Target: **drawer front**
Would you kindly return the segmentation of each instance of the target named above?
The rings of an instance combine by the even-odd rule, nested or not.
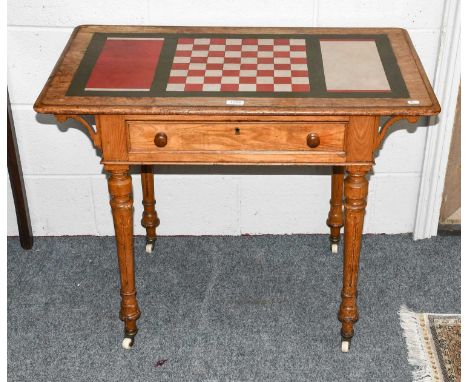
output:
[[[226,152],[269,152],[288,153],[293,152],[305,154],[309,152],[331,152],[335,153],[344,151],[344,141],[346,122],[261,122],[257,123],[243,122],[234,123],[206,122],[201,123],[191,122],[143,121],[127,121],[128,141],[129,153],[191,153]]]

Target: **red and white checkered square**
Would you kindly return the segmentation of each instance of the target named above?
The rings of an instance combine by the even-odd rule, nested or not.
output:
[[[294,39],[280,38],[276,39],[236,38],[179,38],[166,89],[168,91],[182,91],[273,92],[306,92],[310,91],[305,39]]]

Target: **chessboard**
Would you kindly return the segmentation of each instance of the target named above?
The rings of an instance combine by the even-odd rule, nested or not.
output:
[[[183,38],[178,41],[166,89],[168,91],[210,91],[283,92],[308,92],[310,88],[306,52],[306,44],[305,39],[270,38],[266,39],[244,38]]]
[[[68,96],[187,97],[199,96],[288,97],[346,98],[361,97],[388,98],[404,98],[408,96],[407,90],[387,36],[383,35],[218,35],[161,34],[145,33],[131,34],[113,33],[95,33],[67,92]]]

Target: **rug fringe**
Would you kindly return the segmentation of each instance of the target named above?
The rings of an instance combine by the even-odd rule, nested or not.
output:
[[[408,362],[413,368],[412,374],[413,376],[413,382],[432,382],[433,380],[431,368],[429,359],[424,347],[423,338],[420,332],[420,327],[418,315],[403,305],[400,309],[399,313],[400,317],[400,324],[403,330],[403,336],[405,337],[408,351]]]

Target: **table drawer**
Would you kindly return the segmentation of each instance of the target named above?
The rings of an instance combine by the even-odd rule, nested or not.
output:
[[[346,122],[260,122],[256,123],[248,122],[203,122],[131,121],[127,121],[129,153],[158,152],[288,152],[342,152],[344,148],[344,137]]]

